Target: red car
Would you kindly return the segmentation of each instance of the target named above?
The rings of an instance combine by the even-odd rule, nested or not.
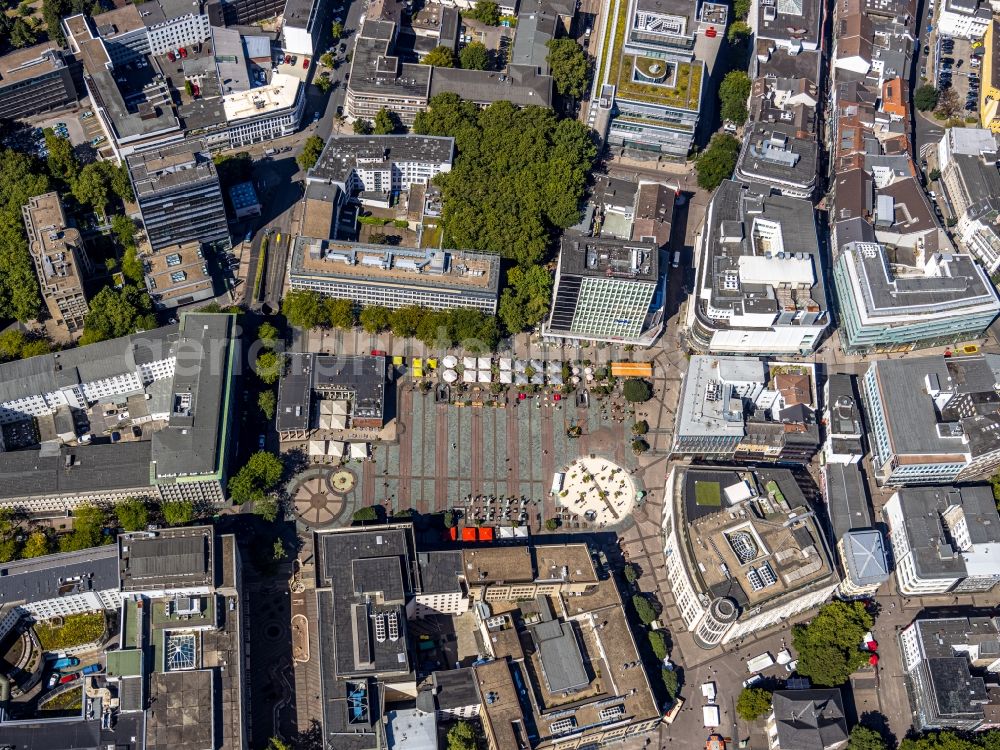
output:
[[[386,356],[386,352],[382,350],[378,349],[372,349],[370,353],[372,357],[373,356]]]
[[[180,47],[179,50],[180,55],[182,59],[186,59],[188,55],[186,50],[184,47]]]
[[[302,69],[308,69],[309,67],[309,60],[308,58],[304,58],[302,67],[304,68]]]
[[[290,64],[291,62],[291,56],[287,54],[284,57],[284,63],[286,64]]]
[[[66,684],[75,680],[79,679],[79,673],[72,673],[63,677],[59,680],[59,684]]]

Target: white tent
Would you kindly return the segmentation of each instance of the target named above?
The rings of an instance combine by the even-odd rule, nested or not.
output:
[[[527,365],[527,361],[518,359],[514,361],[513,368],[515,372],[522,373],[526,371]]]
[[[477,364],[475,357],[465,356],[463,359],[463,367],[466,369],[476,369]]]
[[[477,368],[481,370],[487,370],[491,369],[491,358],[487,356],[478,357]]]
[[[343,457],[344,453],[344,443],[340,441],[327,441],[327,455],[337,458]]]
[[[326,413],[321,412],[319,420],[319,428],[329,430],[342,430],[347,429],[347,419],[346,414]]]
[[[560,362],[551,361],[546,364],[545,372],[550,375],[557,374],[561,374],[562,370],[562,366]]]
[[[322,456],[326,455],[326,445],[324,440],[310,440],[308,446],[308,453],[310,457],[318,456]]]
[[[545,381],[544,375],[540,371],[530,378],[530,383],[536,385],[544,385]]]
[[[518,385],[527,385],[529,382],[527,376],[522,373],[516,373],[515,378],[515,383]]]
[[[492,373],[488,370],[478,370],[478,383],[490,383],[492,379]]]
[[[512,369],[512,359],[508,357],[500,357],[499,360],[499,369],[502,371],[506,370],[508,371]]]
[[[367,459],[368,455],[368,443],[350,443],[350,459]]]
[[[557,373],[548,375],[549,385],[563,385],[564,383],[561,373]]]
[[[513,372],[501,370],[499,374],[499,383],[510,384],[513,382]]]
[[[463,372],[463,382],[469,384],[476,383],[476,371],[473,369],[465,369]]]
[[[442,374],[442,379],[447,383],[453,383],[457,381],[458,377],[457,372],[453,369],[445,369]]]
[[[458,358],[453,355],[447,355],[442,358],[442,367],[450,369],[454,369],[458,363]]]

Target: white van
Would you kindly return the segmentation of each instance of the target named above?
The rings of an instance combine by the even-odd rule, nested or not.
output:
[[[681,251],[675,251],[673,255],[672,262],[672,267],[677,269],[680,265],[681,259]]]

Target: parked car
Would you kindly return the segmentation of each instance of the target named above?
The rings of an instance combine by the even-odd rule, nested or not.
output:
[[[59,684],[66,684],[76,680],[80,677],[79,673],[75,672],[64,676],[59,680]]]
[[[304,58],[302,68],[308,70],[309,66],[309,60],[308,58]]]
[[[69,667],[76,667],[81,661],[76,657],[64,657],[53,661],[52,668],[57,670]]]
[[[263,450],[265,446],[266,442],[266,437],[263,433],[258,436],[258,445],[259,449]]]
[[[746,680],[742,683],[744,688],[748,688],[760,682],[765,678],[760,674],[755,674]]]
[[[104,668],[99,664],[94,663],[87,666],[81,670],[80,674],[84,676],[100,672]]]

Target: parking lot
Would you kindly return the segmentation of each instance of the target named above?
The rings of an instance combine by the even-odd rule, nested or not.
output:
[[[940,35],[934,40],[929,59],[934,67],[933,81],[940,91],[951,89],[956,95],[959,108],[965,117],[975,116],[978,109],[981,58],[977,55],[982,49],[981,43]]]

